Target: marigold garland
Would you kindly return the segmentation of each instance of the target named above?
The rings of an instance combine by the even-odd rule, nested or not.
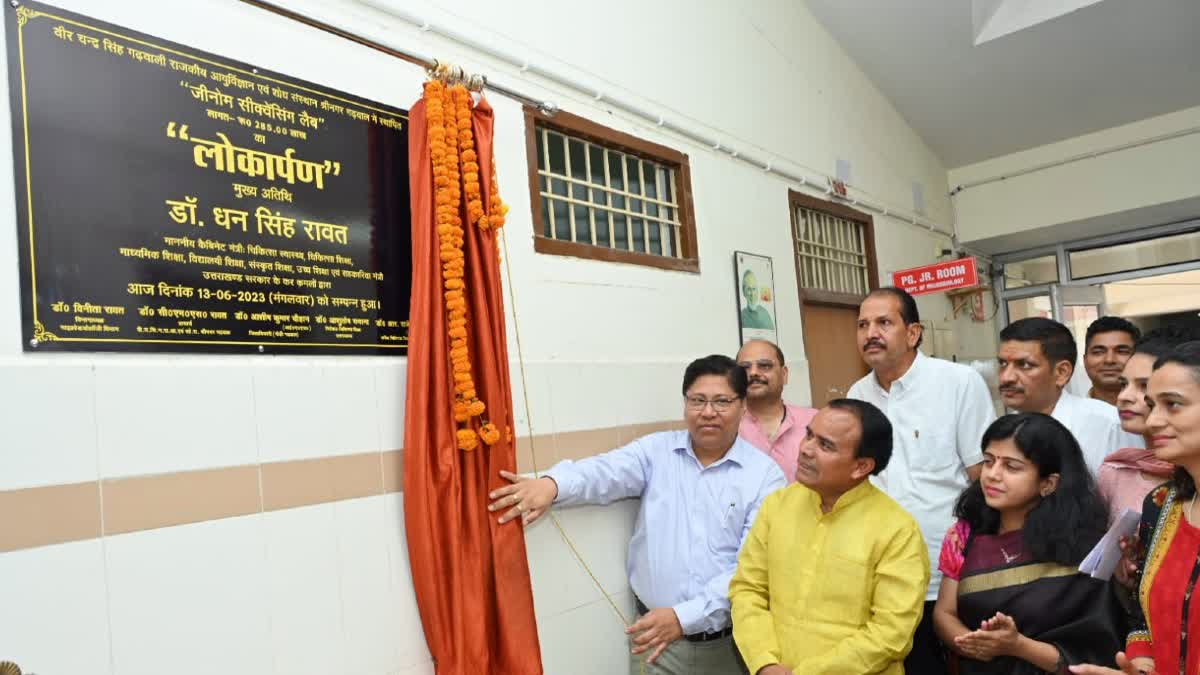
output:
[[[459,214],[461,198],[460,177],[459,111],[456,105],[460,96],[454,91],[462,87],[449,88],[441,81],[433,80],[426,83],[424,89],[428,124],[427,135],[430,147],[433,180],[435,187],[435,228],[438,236],[448,331],[451,342],[450,356],[456,397],[452,407],[453,417],[460,428],[456,432],[457,446],[466,452],[479,446],[478,434],[469,427],[471,418],[479,416],[487,407],[476,398],[468,346],[468,329],[462,223]]]
[[[471,451],[478,448],[479,438],[474,430],[468,428],[466,429],[459,429],[456,433],[459,448],[465,451]]]
[[[435,187],[435,227],[439,243],[438,257],[441,263],[452,376],[455,398],[452,405],[453,416],[457,425],[456,438],[458,447],[464,451],[474,450],[481,442],[492,446],[504,436],[511,442],[511,430],[506,426],[504,435],[493,423],[484,422],[477,431],[472,428],[472,419],[481,417],[488,408],[477,396],[468,344],[471,327],[467,309],[467,286],[465,278],[464,223],[461,215],[465,209],[468,224],[473,224],[484,230],[502,227],[508,207],[500,199],[494,161],[491,168],[489,195],[485,206],[480,177],[481,172],[473,131],[471,92],[461,85],[448,86],[440,80],[430,80],[424,87],[433,178]]]
[[[462,188],[467,201],[467,222],[481,225],[486,215],[483,207],[478,164],[475,149],[471,111],[471,96],[465,87],[454,87],[454,96],[457,126],[459,136],[462,184]]]
[[[501,201],[496,170],[496,163],[493,157],[489,197],[489,209],[486,218],[487,224],[480,224],[485,230],[489,226],[494,229],[498,229],[504,226],[506,218],[505,217],[509,209],[508,205]]]
[[[479,435],[483,442],[488,445],[493,445],[500,440],[501,434],[498,428],[493,423],[487,423],[482,426],[479,431]]]

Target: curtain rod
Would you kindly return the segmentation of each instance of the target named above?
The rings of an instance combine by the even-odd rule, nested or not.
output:
[[[666,129],[689,140],[800,186],[807,186],[832,198],[836,197],[853,207],[859,207],[927,231],[945,236],[957,244],[956,234],[913,211],[890,208],[884,204],[872,202],[864,191],[853,187],[848,189],[863,196],[839,197],[833,194],[832,177],[815,171],[809,176],[776,167],[773,162],[736,149],[639,107],[635,104],[609,95],[602,91],[479,42],[446,27],[434,25],[420,17],[376,0],[356,0],[360,4],[417,27],[423,32],[431,32],[503,62],[572,90],[580,92],[660,128]],[[244,3],[301,23],[430,70],[440,65],[437,59],[415,51],[391,46],[362,36],[355,32],[263,0],[238,0]],[[535,107],[549,117],[560,110],[554,102],[536,98],[483,76],[483,87]]]

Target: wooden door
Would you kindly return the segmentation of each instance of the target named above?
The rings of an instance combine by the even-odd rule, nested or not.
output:
[[[833,399],[845,397],[851,385],[869,371],[862,359],[857,345],[856,328],[858,313],[857,307],[839,307],[804,303],[802,307],[802,323],[805,349],[810,379],[812,406],[821,407]]]
[[[869,292],[879,287],[872,217],[842,204],[819,199],[789,190],[795,260],[806,357],[809,369],[812,405],[820,408],[832,399],[844,397],[853,383],[868,372],[858,349],[856,331],[859,306]]]

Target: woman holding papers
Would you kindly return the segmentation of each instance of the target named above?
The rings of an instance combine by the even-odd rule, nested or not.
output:
[[[1200,511],[1196,511],[1196,482],[1200,474],[1200,342],[1188,342],[1176,348],[1157,360],[1147,386],[1147,397],[1152,406],[1146,421],[1147,436],[1156,457],[1177,466],[1170,484],[1154,489],[1144,500],[1139,537],[1146,551],[1137,573],[1139,606],[1135,612],[1133,630],[1128,636],[1125,654],[1118,655],[1123,673],[1200,673],[1200,603],[1190,604],[1200,573]],[[1104,668],[1081,667],[1072,671],[1087,674],[1110,673]]]
[[[938,567],[945,575],[934,610],[935,631],[958,657],[959,673],[964,675],[1060,672],[1071,663],[1111,663],[1123,636],[1119,603],[1107,583],[1078,572],[1078,565],[1104,534],[1107,515],[1076,440],[1062,424],[1045,414],[1009,414],[992,423],[983,436],[984,463],[981,478],[960,495],[954,512],[959,519],[944,541]]]
[[[1174,465],[1157,458],[1147,441],[1145,448],[1123,448],[1107,456],[1098,472],[1098,485],[1101,494],[1109,504],[1110,523],[1115,522],[1124,509],[1141,512],[1143,499],[1154,488],[1164,483],[1170,478]],[[1146,397],[1146,389],[1155,361],[1186,340],[1172,334],[1151,332],[1136,343],[1134,354],[1126,361],[1121,377],[1122,389],[1118,396],[1117,405],[1123,430],[1144,438],[1146,434],[1146,420],[1150,410]]]

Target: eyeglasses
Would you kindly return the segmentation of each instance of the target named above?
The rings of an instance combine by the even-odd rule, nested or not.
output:
[[[774,361],[770,360],[759,360],[751,362],[749,361],[743,362],[739,362],[738,366],[748,371],[750,370],[752,366],[756,367],[759,372],[769,372],[773,370],[776,365]]]
[[[733,404],[737,402],[740,398],[731,398],[719,397],[711,399],[701,396],[690,396],[685,398],[686,405],[689,410],[699,411],[711,404],[713,410],[719,413],[728,411]]]

